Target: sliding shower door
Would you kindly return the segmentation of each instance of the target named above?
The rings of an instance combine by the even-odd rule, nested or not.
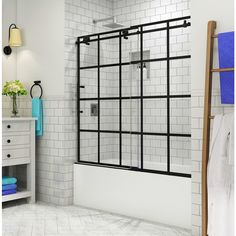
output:
[[[134,26],[129,28],[78,37],[78,159],[80,163],[119,168],[178,176],[189,177],[188,168],[190,161],[190,86],[189,67],[188,29],[190,25],[187,21],[189,17],[180,18]]]

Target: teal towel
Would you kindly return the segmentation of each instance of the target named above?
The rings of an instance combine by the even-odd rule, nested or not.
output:
[[[32,117],[36,117],[37,118],[36,125],[35,130],[36,128],[36,136],[42,136],[43,134],[43,108],[42,99],[38,98],[33,98],[32,101]]]
[[[2,185],[12,184],[16,184],[17,180],[16,178],[7,176],[3,176],[2,179]]]

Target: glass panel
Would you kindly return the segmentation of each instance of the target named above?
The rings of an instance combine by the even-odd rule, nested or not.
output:
[[[158,170],[163,171],[167,171],[167,137],[163,136],[144,135],[143,140],[144,144],[143,155],[143,165],[144,169]]]
[[[123,100],[122,103],[122,131],[140,131],[140,100],[138,99],[129,99],[127,100]]]
[[[122,165],[136,167],[140,167],[140,158],[141,148],[140,135],[122,134]]]
[[[140,96],[140,69],[137,68],[137,64],[133,64],[133,65],[122,66],[122,96],[125,97],[136,96]]]
[[[183,173],[191,173],[191,157],[190,153],[191,149],[191,138],[189,137],[170,137],[170,151],[171,161],[170,170],[174,172]]]
[[[100,101],[100,129],[103,130],[114,130],[118,131],[119,129],[119,102],[118,100],[114,100],[110,101],[104,100],[106,101]]]
[[[98,158],[98,134],[96,133],[84,132],[80,132],[80,159],[81,161],[85,161],[96,162],[97,164]]]
[[[187,28],[182,27],[182,28],[171,29],[170,32],[170,56],[172,57],[177,56],[190,55],[190,27],[185,27]],[[181,21],[175,22],[171,22],[170,26],[183,24],[183,20]]]
[[[110,39],[102,40],[100,42],[100,65],[111,64],[115,64],[119,63],[119,38],[112,38],[114,39]],[[109,34],[105,37],[113,36]]]
[[[84,44],[80,44],[80,66],[82,67],[93,66],[97,66],[98,64],[98,42],[96,41],[92,42],[90,42],[89,45]]]
[[[167,63],[166,61],[163,61],[159,62],[155,62],[145,63],[144,66],[145,66],[143,69],[143,92],[144,96],[151,96],[167,95]]]
[[[172,98],[170,101],[170,132],[173,133],[186,134],[190,134],[191,132],[191,118],[190,114],[191,110],[190,104],[191,106],[191,99],[189,98],[183,98],[185,99],[180,98],[174,99]]]
[[[93,115],[92,110],[92,106],[97,105],[97,101],[96,100],[94,101],[80,101],[80,110],[84,112],[82,113],[80,113],[80,128],[83,129],[97,130],[98,128],[98,122],[97,115]]]
[[[130,63],[131,61],[135,61],[140,60],[140,36],[138,35],[131,35],[130,37],[129,35],[127,39],[122,38],[122,63]],[[137,32],[137,29],[133,30],[129,30],[129,33],[136,32]]]
[[[173,95],[190,94],[191,92],[191,86],[190,67],[190,59],[182,59],[184,60],[179,59],[177,60],[171,60],[170,63],[170,94]]]
[[[105,133],[100,133],[100,161],[101,163],[112,164],[118,165],[119,163],[119,134]]]
[[[119,67],[103,67],[105,68],[100,68],[100,97],[119,97]]]
[[[143,120],[144,124],[143,127],[144,132],[167,133],[167,99],[163,98],[165,99],[144,99],[143,102]]]
[[[87,69],[85,70],[80,70],[80,84],[81,86],[85,86],[84,88],[80,88],[80,97],[83,98],[97,98],[98,82],[98,70],[96,69]]]
[[[146,51],[146,58],[144,57],[142,58],[147,59],[166,58],[167,56],[167,35],[166,30],[162,31],[156,31],[148,33],[144,33],[143,36],[143,49],[145,53]],[[145,27],[145,30],[150,30],[155,28],[159,28],[166,27],[166,24],[158,24],[157,26],[153,26]]]

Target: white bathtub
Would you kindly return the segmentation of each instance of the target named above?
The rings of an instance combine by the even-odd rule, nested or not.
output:
[[[157,174],[102,167],[98,166],[92,166],[81,164],[74,164],[74,204],[87,207],[129,216],[142,219],[190,229],[191,227],[191,178],[172,176]],[[171,171],[175,171],[185,173],[189,173],[189,169],[187,166],[173,165]],[[162,163],[155,163],[157,169],[162,170],[166,170],[166,165]],[[154,163],[149,163],[153,169]],[[145,169],[148,167],[148,163],[146,163]]]

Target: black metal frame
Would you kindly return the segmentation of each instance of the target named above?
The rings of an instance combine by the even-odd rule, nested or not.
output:
[[[128,28],[93,34],[82,36],[77,38],[77,63],[78,71],[77,94],[78,138],[78,162],[76,163],[82,164],[121,169],[169,175],[184,177],[191,177],[191,175],[186,173],[181,173],[171,172],[170,164],[170,136],[179,137],[191,137],[191,134],[170,133],[170,98],[190,98],[191,94],[173,95],[170,94],[170,60],[187,59],[192,57],[189,55],[170,57],[170,30],[178,28],[188,27],[192,24],[186,21],[190,20],[190,16],[177,18],[133,26]],[[167,171],[144,169],[143,164],[143,135],[162,136],[167,136]],[[143,64],[146,62],[156,62],[159,61],[167,61],[167,95],[151,96],[143,96]],[[155,99],[159,98],[167,98],[167,133],[160,133],[144,132],[143,127],[143,100],[148,99]],[[165,58],[143,59],[143,34],[159,31],[163,31],[166,30],[167,36],[166,35],[167,43],[167,55]],[[122,134],[140,135],[141,149],[141,158],[140,156],[141,163],[140,168],[122,165]],[[119,134],[119,165],[111,164],[101,163],[100,158],[100,133],[114,133]],[[132,131],[126,131],[122,129],[122,100],[127,99],[140,99],[140,118],[141,122],[140,132]],[[119,67],[119,97],[100,97],[100,68],[107,67],[112,67],[115,66]],[[100,100],[119,100],[119,130],[100,130]],[[136,64],[140,63],[140,96],[122,96],[122,66],[132,64]],[[98,134],[98,157],[97,162],[83,161],[80,160],[80,132],[92,132]],[[98,103],[98,130],[84,129],[80,129],[80,101],[85,101],[87,100],[91,101],[95,99]],[[80,89],[85,87],[80,85],[80,70],[92,69],[97,68],[98,77],[97,80],[98,84],[97,93],[97,97],[89,98],[80,98]],[[119,63],[100,65],[100,41],[103,40],[111,39],[114,38],[119,38]],[[128,62],[122,62],[122,38],[127,39],[132,35],[140,35],[140,60]],[[80,45],[83,44],[89,45],[91,42],[97,42],[97,50],[98,56],[97,61],[97,65],[80,67]],[[156,25],[165,23],[167,27],[155,28],[150,30],[144,30],[146,26]],[[182,24],[170,26],[171,22],[181,21],[185,21]],[[137,32],[129,32],[137,29]]]

